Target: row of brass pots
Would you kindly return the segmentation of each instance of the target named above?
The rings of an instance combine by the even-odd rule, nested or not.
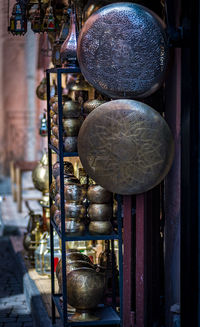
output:
[[[99,303],[103,300],[105,289],[105,274],[97,270],[88,257],[80,253],[74,253],[69,253],[66,255],[67,285],[68,302],[72,307],[76,308],[76,313],[69,320],[76,321],[89,321],[98,320],[99,318],[94,315],[92,310],[96,308]],[[57,266],[56,273],[60,289],[62,289],[62,261],[60,260]]]
[[[63,135],[64,137],[73,136],[77,136],[80,128],[82,124],[83,120],[79,118],[64,118],[63,121]],[[52,129],[53,135],[57,137],[58,139],[59,135],[58,120],[58,116],[56,115],[54,115],[53,120],[53,124]]]
[[[63,150],[66,152],[77,152],[77,136],[75,137],[64,137],[63,140],[64,144],[63,142]],[[59,142],[58,138],[53,135],[51,135],[51,144],[57,148],[59,148]]]

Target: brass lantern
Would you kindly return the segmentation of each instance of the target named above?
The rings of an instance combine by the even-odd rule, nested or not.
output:
[[[24,35],[27,31],[27,20],[25,16],[22,8],[19,2],[16,2],[16,3],[13,8],[12,13],[12,15],[10,19],[10,25],[8,28],[9,31],[14,35]]]

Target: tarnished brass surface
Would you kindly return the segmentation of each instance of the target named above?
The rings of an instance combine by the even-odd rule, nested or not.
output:
[[[65,161],[64,162],[64,175],[72,174],[72,176],[74,172],[73,165],[71,162]],[[58,178],[56,177],[59,176],[60,172],[60,166],[59,162],[56,162],[53,166],[52,171],[52,175],[53,173],[54,178]]]
[[[50,140],[51,140],[51,144],[57,148],[59,148],[59,142],[57,138],[53,135],[51,135]]]
[[[52,120],[54,124],[58,124],[58,116],[59,115],[55,114],[54,113],[53,118]]]
[[[64,192],[65,200],[70,201],[74,201],[78,203],[82,202],[86,194],[86,190],[80,185],[76,184],[69,184],[64,186]]]
[[[74,202],[66,202],[65,205],[65,217],[77,218],[81,219],[81,218],[85,217],[86,213],[86,208],[82,205],[78,204]]]
[[[52,132],[55,137],[58,138],[59,136],[59,131],[58,126],[55,126],[55,124],[52,128]]]
[[[50,188],[49,192],[52,199],[53,200],[54,200],[57,193],[56,186],[56,182],[57,181],[53,180],[50,186]]]
[[[99,273],[94,270],[89,268],[84,267],[72,271],[68,274],[67,279],[67,287],[68,303],[72,306],[76,308],[78,314],[73,315],[69,318],[73,321],[97,320],[98,318],[91,313],[91,317],[89,310],[96,308],[103,298],[105,286],[105,275],[99,272]]]
[[[89,100],[85,102],[83,106],[84,108],[84,113],[88,114],[96,108],[102,104],[106,102],[107,101],[96,99],[92,99],[94,100]]]
[[[87,81],[92,85],[100,92],[105,94],[112,98],[143,98],[155,92],[161,85],[164,79],[167,67],[168,57],[167,37],[166,37],[164,24],[157,15],[147,8],[137,4],[125,2],[111,4],[102,8],[91,15],[85,23],[79,35],[77,52],[79,64],[82,72]]]
[[[89,225],[89,233],[93,235],[108,235],[112,233],[113,229],[112,225],[110,221],[91,221]]]
[[[71,174],[67,173],[69,174],[64,174],[64,185],[73,184],[80,184],[79,180],[72,174]],[[56,187],[59,192],[60,190],[60,175],[58,175],[56,179]]]
[[[68,136],[70,137],[65,137],[64,140],[64,151],[69,152],[77,152],[77,136],[71,136],[73,137]]]
[[[66,118],[75,118],[80,116],[81,112],[81,105],[77,102],[72,101],[70,100],[66,100],[68,101],[63,101],[63,117]],[[56,102],[53,107],[54,111],[57,112],[58,112],[58,103]]]
[[[108,191],[104,188],[99,185],[90,185],[88,189],[87,194],[88,200],[92,203],[97,203],[95,204],[102,203],[107,203],[111,202],[112,198],[112,193]]]
[[[78,150],[81,161],[84,168],[92,179],[99,185],[112,192],[120,194],[136,194],[144,192],[152,188],[161,182],[169,171],[173,160],[174,150],[174,144],[171,132],[167,124],[160,114],[146,104],[132,100],[115,100],[102,105],[89,114],[85,120],[79,132],[78,143]]]
[[[66,264],[66,272],[67,274],[76,269],[84,267],[94,269],[94,268],[93,264],[86,261],[83,261],[77,260]],[[56,268],[56,275],[58,282],[58,284],[61,291],[62,289],[62,259],[60,259],[58,264]]]
[[[65,221],[65,231],[67,235],[78,236],[83,235],[85,231],[85,226],[83,222],[79,221],[74,218],[67,218]],[[61,221],[58,225],[58,226],[61,231]]]
[[[77,136],[82,123],[82,122],[83,121],[78,118],[65,118],[63,121],[64,136],[69,137],[69,136],[74,137],[72,136]]]
[[[109,204],[97,204],[93,203],[95,204],[90,204],[88,209],[88,213],[91,220],[100,221],[104,221],[108,220],[112,218],[112,206]]]

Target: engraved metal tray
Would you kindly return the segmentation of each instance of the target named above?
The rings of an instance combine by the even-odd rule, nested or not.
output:
[[[167,39],[165,31],[165,25],[157,15],[145,7],[137,4],[125,2],[111,4],[101,8],[91,15],[85,23],[79,35],[77,52],[79,64],[82,72],[86,80],[100,92],[112,98],[143,98],[150,95],[160,88],[164,80],[168,61],[168,52]]]

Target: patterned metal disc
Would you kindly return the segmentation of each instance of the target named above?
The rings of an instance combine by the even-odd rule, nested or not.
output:
[[[141,5],[123,2],[109,5],[100,9],[90,16],[84,25],[79,36],[78,43],[78,59],[81,70],[86,80],[96,88],[100,92],[107,95],[112,98],[143,98],[155,92],[161,85],[164,79],[168,60],[168,53],[167,40],[163,23],[157,15]]]
[[[84,168],[89,175],[95,182],[111,192],[122,194],[135,194],[142,193],[152,188],[161,182],[169,171],[173,160],[174,146],[173,138],[170,130],[167,124],[160,114],[146,104],[132,100],[122,100],[108,102],[103,104],[90,113],[83,123],[78,135],[78,150],[81,161]]]

